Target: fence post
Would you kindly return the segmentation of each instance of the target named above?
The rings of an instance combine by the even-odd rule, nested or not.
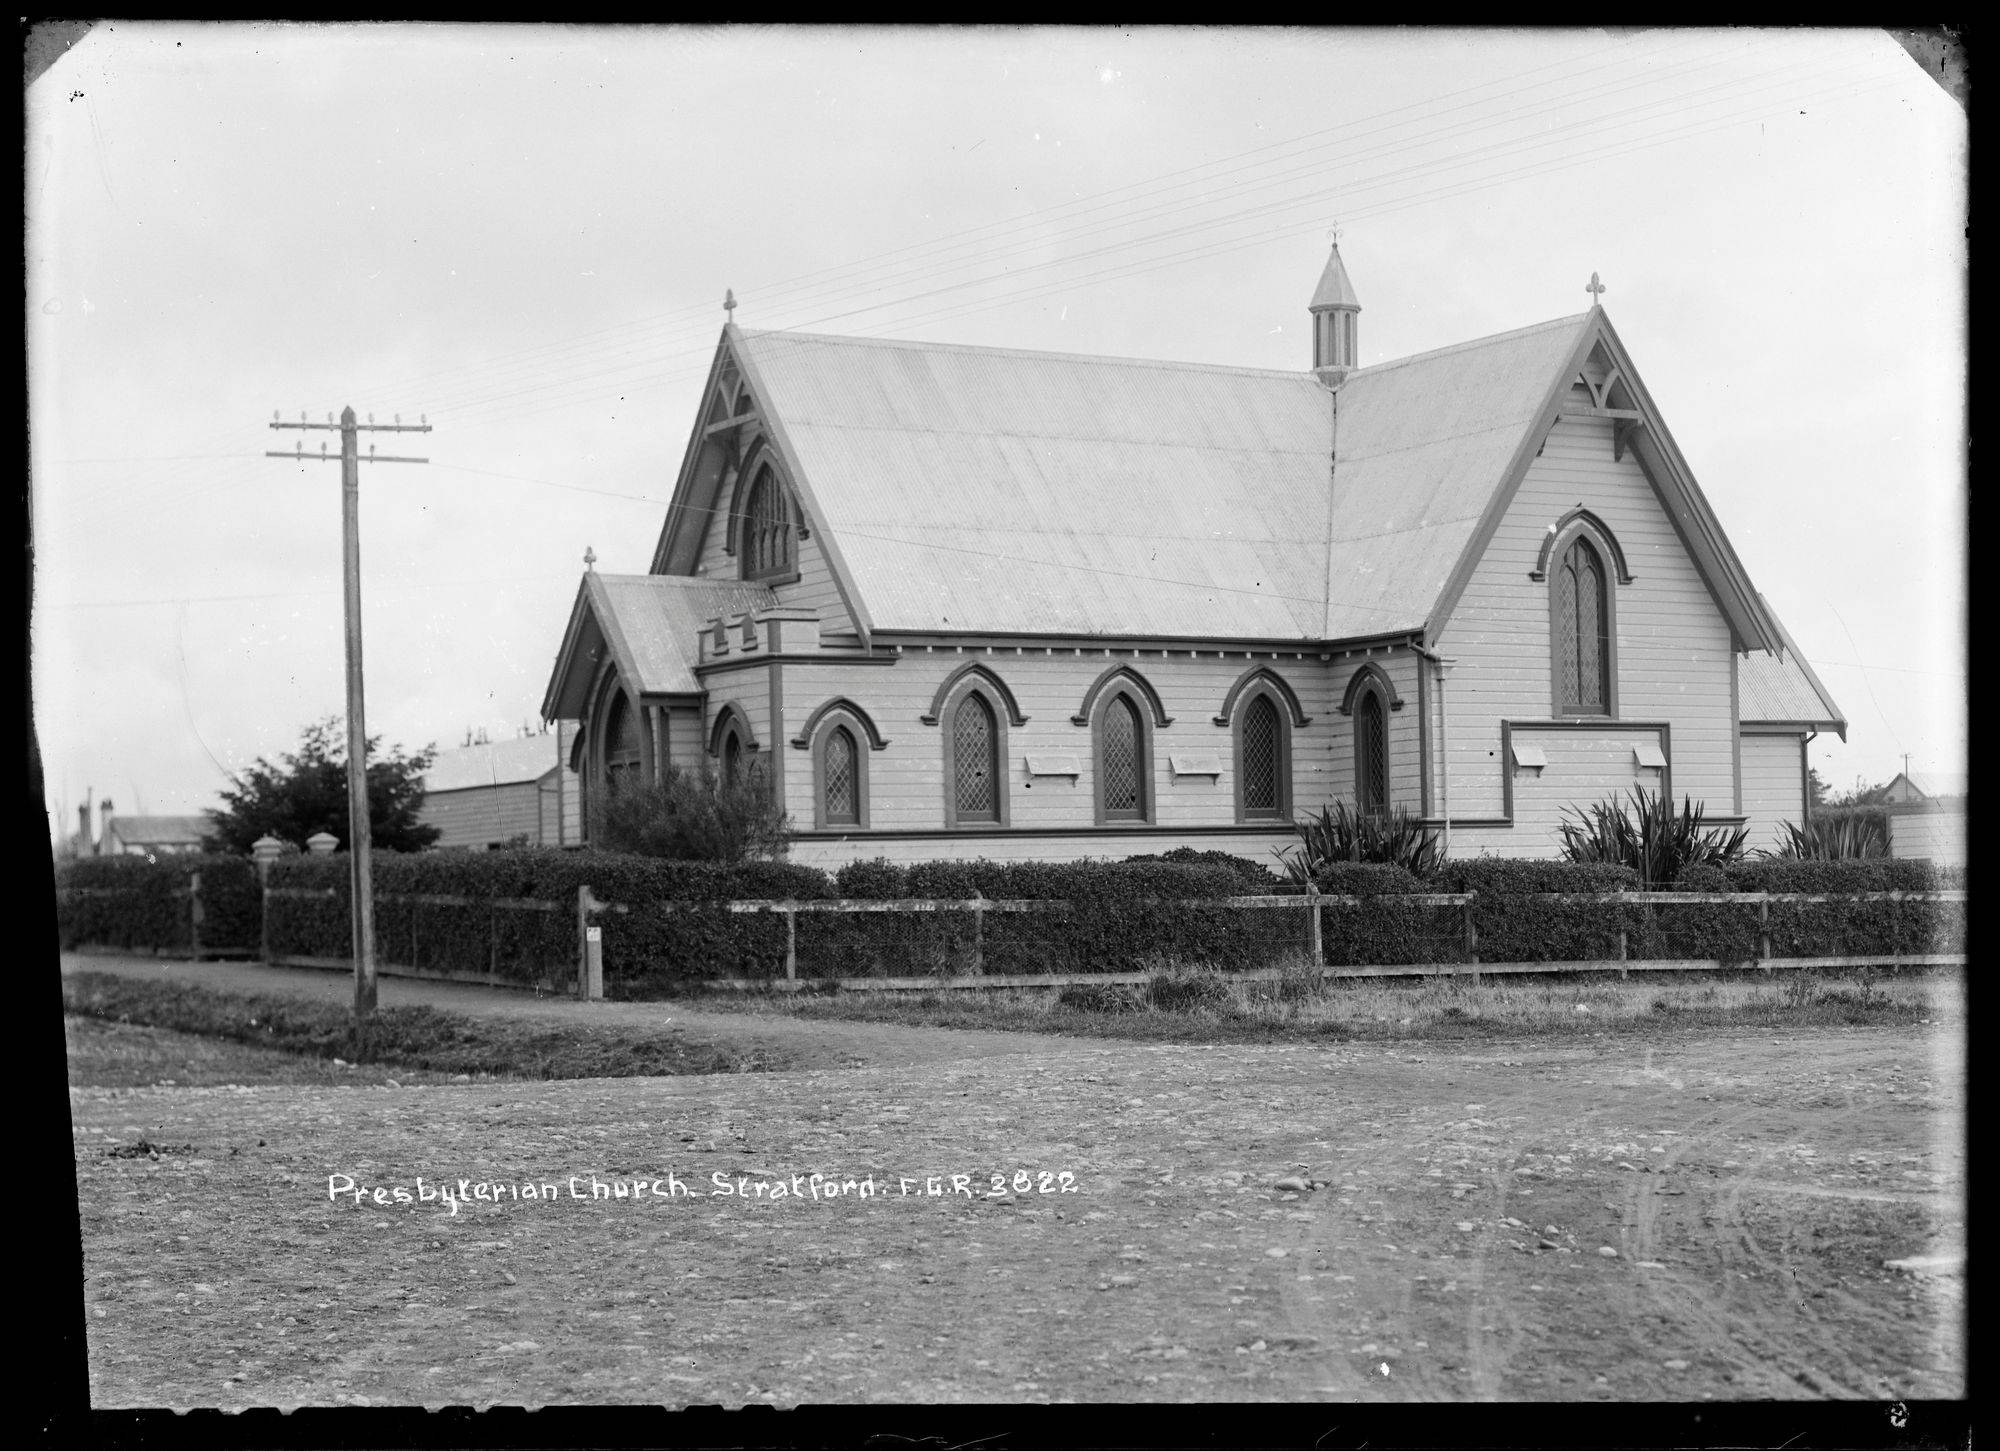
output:
[[[788,901],[783,907],[786,926],[786,952],[785,969],[788,982],[796,983],[796,907]]]
[[[1479,985],[1481,979],[1478,970],[1477,935],[1473,909],[1473,893],[1468,893],[1465,900],[1461,905],[1464,923],[1464,943],[1468,961],[1472,967],[1472,980],[1475,986]]]
[[[200,960],[200,926],[203,919],[203,907],[200,896],[201,882],[201,874],[198,870],[190,873],[189,882],[190,914],[190,952],[191,960]]]
[[[1760,894],[1758,905],[1758,922],[1759,928],[1758,949],[1760,965],[1768,972],[1771,953],[1768,920],[1768,895]]]
[[[588,941],[589,915],[595,905],[594,897],[588,884],[580,884],[577,890],[578,969],[577,994],[580,999],[587,1000],[589,995],[589,945]]]
[[[1622,964],[1628,960],[1629,950],[1629,935],[1624,914],[1622,910],[1629,895],[1621,891],[1617,895],[1621,909],[1617,918],[1619,924],[1617,950],[1617,960]],[[1621,967],[1621,978],[1630,976],[1627,970]]]
[[[279,839],[267,834],[252,843],[251,851],[260,886],[260,961],[268,963],[270,959],[269,930],[270,899],[269,894],[269,876],[271,864],[282,854],[284,843]]]
[[[497,977],[497,931],[498,909],[489,903],[488,907],[489,927],[489,977]],[[413,902],[412,909],[413,923],[416,909]]]
[[[1306,884],[1306,891],[1309,903],[1309,927],[1310,949],[1315,984],[1322,980],[1324,963],[1322,909],[1316,884],[1309,879]]]
[[[979,976],[984,975],[983,948],[983,925],[986,906],[982,893],[975,889],[975,896],[972,903],[974,915],[974,936],[972,966],[972,975]]]

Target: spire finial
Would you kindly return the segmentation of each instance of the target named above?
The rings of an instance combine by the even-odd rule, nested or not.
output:
[[[583,559],[587,572],[593,571],[596,558],[593,548],[587,544]]]
[[[733,321],[733,313],[738,304],[731,289],[726,289],[724,305],[726,316],[726,321]]]
[[[1594,304],[1601,302],[1601,295],[1608,290],[1601,282],[1597,272],[1593,271],[1585,290],[1592,295]]]

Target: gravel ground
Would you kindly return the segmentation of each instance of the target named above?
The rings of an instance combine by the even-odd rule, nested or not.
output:
[[[94,1405],[486,1404],[1112,1400],[1933,1398],[1965,1395],[1962,1276],[1884,1269],[1885,1259],[1964,1253],[1963,1025],[1953,1000],[1927,1036],[1859,1027],[1770,1036],[1738,1031],[1542,1043],[1183,1047],[853,1024],[744,1025],[832,1040],[851,1067],[703,1078],[339,1086],[73,1088]],[[557,1197],[397,1204],[419,1181],[554,1185]],[[388,1203],[328,1198],[329,1175],[384,1189]],[[877,1190],[812,1197],[812,1173]],[[603,1184],[645,1182],[638,1198],[580,1198]]]

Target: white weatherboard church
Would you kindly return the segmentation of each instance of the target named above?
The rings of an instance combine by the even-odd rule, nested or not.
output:
[[[582,721],[572,756],[585,796],[674,767],[763,775],[798,829],[793,858],[827,866],[858,858],[1114,858],[1192,844],[1269,862],[1298,819],[1338,800],[1450,822],[1452,855],[1554,856],[1561,810],[1645,787],[1702,803],[1711,822],[1748,824],[1752,846],[1769,846],[1806,813],[1806,742],[1846,722],[1744,570],[1602,308],[1399,360],[1356,367],[1359,303],[1335,246],[1312,302],[1314,366],[1294,372],[724,328],[649,573],[583,575],[544,701],[543,716]]]

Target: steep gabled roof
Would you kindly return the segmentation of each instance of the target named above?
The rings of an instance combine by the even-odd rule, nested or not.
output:
[[[582,578],[543,704],[543,719],[578,719],[586,713],[586,697],[599,664],[608,650],[623,680],[639,695],[695,694],[703,690],[692,670],[698,632],[705,620],[772,607],[777,601],[768,586],[670,575],[609,575],[589,571]]]
[[[864,640],[874,631],[1306,642],[1440,631],[1542,440],[1567,406],[1574,374],[1598,348],[1616,362],[1637,428],[1629,441],[1742,647],[1775,647],[1778,635],[1599,307],[1588,312],[1352,372],[1331,397],[1311,374],[725,328],[710,382],[742,377]],[[692,437],[653,569],[689,574],[728,475],[730,422],[711,397]]]

